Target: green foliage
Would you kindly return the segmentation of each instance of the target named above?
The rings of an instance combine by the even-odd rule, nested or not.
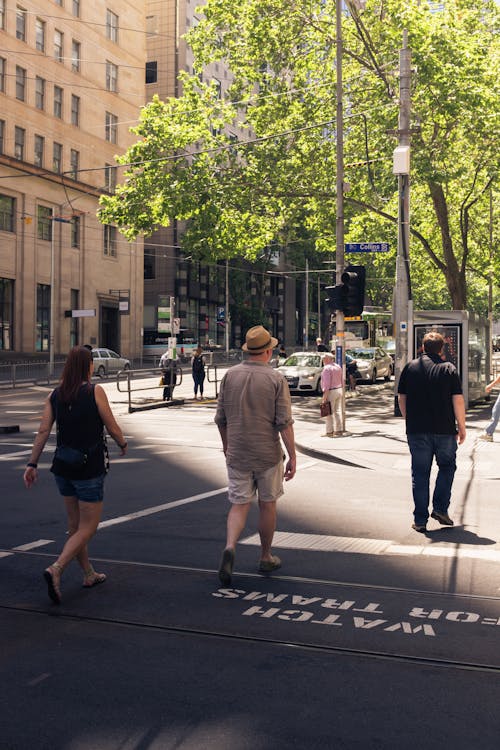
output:
[[[204,19],[186,35],[195,55],[195,75],[181,74],[182,97],[164,103],[156,99],[142,110],[137,143],[118,161],[126,166],[125,177],[115,194],[101,199],[101,221],[116,224],[128,238],[149,233],[175,219],[189,219],[183,241],[186,251],[201,258],[257,258],[274,242],[287,248],[306,237],[308,251],[330,252],[335,243],[335,111],[335,1],[329,0],[210,0],[203,7]],[[471,306],[482,308],[491,267],[489,230],[488,196],[498,171],[498,7],[494,1],[448,0],[438,13],[424,0],[368,0],[365,12],[344,13],[345,181],[351,185],[345,203],[346,241],[390,241],[392,251],[385,256],[360,259],[368,264],[369,293],[374,304],[390,305],[395,262],[397,207],[397,184],[392,172],[392,154],[398,140],[387,132],[398,127],[398,57],[403,27],[408,29],[413,65],[412,108],[413,116],[411,192],[411,264],[415,307],[466,307],[468,286]],[[214,84],[200,81],[197,74],[216,61],[230,69],[233,81],[221,100]]]

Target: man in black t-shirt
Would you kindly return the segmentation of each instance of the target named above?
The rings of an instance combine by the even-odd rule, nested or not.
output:
[[[429,483],[432,464],[434,457],[439,468],[434,489],[432,517],[444,525],[452,526],[453,522],[448,514],[453,480],[456,469],[456,456],[457,442],[463,444],[466,435],[465,422],[465,406],[460,379],[454,365],[442,359],[444,340],[441,334],[433,331],[425,335],[423,342],[424,353],[407,364],[402,371],[398,386],[398,396],[401,413],[405,417],[407,437],[412,463],[412,485],[414,505],[414,520],[413,527],[416,531],[425,532],[429,513]]]

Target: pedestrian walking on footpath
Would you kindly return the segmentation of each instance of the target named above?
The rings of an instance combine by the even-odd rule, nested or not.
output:
[[[323,343],[322,338],[318,337],[316,340],[316,347],[318,352],[326,352],[328,351],[328,347]]]
[[[204,383],[205,377],[205,364],[203,356],[203,351],[201,347],[197,347],[193,355],[192,362],[192,375],[194,383],[194,399],[197,400],[198,388],[200,392],[200,400],[203,400]]]
[[[453,526],[453,522],[448,513],[456,464],[457,440],[460,445],[466,438],[465,415],[465,406],[459,374],[453,364],[442,360],[444,337],[432,330],[423,337],[423,354],[404,366],[398,385],[398,396],[401,413],[405,417],[407,437],[411,458],[412,484],[414,507],[414,530],[425,533],[429,512],[430,491],[429,487],[431,467],[434,459],[439,467],[433,494],[431,516],[442,525]]]
[[[493,435],[500,419],[500,394],[498,395],[492,410],[492,417],[490,423],[486,426],[485,431],[478,439],[489,442],[493,442]],[[485,390],[489,394],[494,387],[500,384],[500,375],[486,386]]]
[[[219,567],[219,578],[224,587],[231,584],[236,545],[245,526],[251,503],[258,496],[261,553],[257,568],[262,572],[271,572],[281,566],[280,558],[272,554],[272,542],[276,524],[277,500],[283,493],[283,478],[287,481],[294,477],[296,470],[296,457],[290,392],[284,376],[269,365],[277,341],[263,326],[256,326],[248,330],[242,349],[250,355],[244,362],[229,369],[221,381],[215,420],[221,436],[228,472],[228,498],[231,506],[228,514],[226,544]],[[282,440],[289,457],[284,468]]]
[[[103,430],[104,425],[120,449],[120,455],[126,455],[127,443],[113,415],[105,392],[102,386],[90,383],[94,367],[91,352],[85,346],[76,346],[70,352],[66,361],[59,386],[47,397],[40,425],[24,475],[25,486],[30,489],[38,478],[38,462],[55,421],[57,426],[57,445],[51,467],[58,489],[64,500],[68,523],[68,539],[56,561],[44,571],[49,596],[56,605],[61,602],[61,575],[68,564],[76,558],[83,571],[83,587],[88,588],[104,582],[107,575],[95,571],[88,557],[88,544],[96,531],[102,514],[104,478],[109,465]]]
[[[326,432],[324,436],[329,437],[337,437],[343,434],[342,404],[343,388],[343,379],[342,368],[335,361],[333,354],[327,353],[323,356],[324,365],[321,376],[321,387],[323,392],[322,401],[324,403],[330,402],[331,413],[325,417],[326,421]]]

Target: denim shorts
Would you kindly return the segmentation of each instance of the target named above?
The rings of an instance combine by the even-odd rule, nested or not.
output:
[[[76,480],[71,480],[54,474],[55,480],[60,493],[64,497],[76,497],[79,501],[88,502],[103,502],[103,491],[105,474],[90,479]]]

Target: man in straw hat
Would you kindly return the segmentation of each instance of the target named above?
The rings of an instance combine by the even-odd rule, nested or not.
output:
[[[244,362],[228,370],[221,383],[215,420],[221,436],[228,472],[228,498],[231,504],[227,519],[227,538],[219,569],[219,578],[224,587],[231,584],[236,544],[245,526],[251,502],[258,494],[261,553],[258,568],[261,572],[270,572],[282,566],[280,559],[272,554],[271,546],[276,524],[276,501],[283,493],[283,479],[292,480],[296,470],[296,460],[291,402],[288,384],[282,374],[268,365],[278,341],[262,326],[255,326],[248,330],[245,343],[242,348],[249,356]],[[284,458],[280,435],[288,455],[287,464],[283,466]]]

